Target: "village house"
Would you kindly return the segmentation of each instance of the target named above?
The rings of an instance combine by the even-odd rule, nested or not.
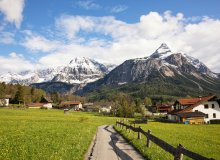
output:
[[[27,107],[31,109],[32,108],[36,108],[34,109],[39,108],[44,108],[51,109],[52,107],[52,100],[50,100],[50,99],[46,97],[42,97],[41,101],[38,103],[33,103],[27,104]]]
[[[9,98],[1,98],[0,101],[0,106],[8,106],[9,104]]]
[[[172,111],[173,109],[174,102],[163,102],[165,103],[160,103],[156,104],[156,108],[157,112],[167,114],[167,113]]]
[[[102,105],[99,110],[100,114],[102,112],[106,113],[110,113],[111,112],[111,108],[113,108],[109,105]]]
[[[210,123],[211,120],[215,120],[220,119],[220,102],[215,95],[211,95],[209,96],[194,98],[190,98],[178,99],[174,104],[174,110],[168,113],[168,119],[174,121],[182,123],[193,124],[197,124]]]
[[[74,109],[76,111],[82,110],[82,103],[79,101],[64,101],[62,102],[61,102],[60,106],[63,108]]]
[[[99,110],[98,106],[96,105],[93,104],[95,103],[84,103],[83,106],[83,110],[89,112],[98,112]]]

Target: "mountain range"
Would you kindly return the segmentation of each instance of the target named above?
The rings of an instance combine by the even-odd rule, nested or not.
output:
[[[0,75],[0,81],[12,84],[16,84],[29,85],[34,83],[55,82],[62,82],[70,84],[87,84],[87,83],[95,81],[101,78],[107,73],[109,72],[108,68],[104,65],[94,60],[88,58],[82,57],[83,58],[78,57],[71,60],[68,64],[64,66],[60,66],[52,68],[43,69],[37,70],[31,71],[33,70],[29,70],[19,73],[8,73]],[[113,67],[112,65],[109,67]]]
[[[161,44],[161,46],[152,54],[148,57],[132,59],[126,61],[114,69],[108,74],[103,78],[97,81],[90,83],[86,86],[80,91],[77,93],[83,94],[92,92],[93,96],[100,92],[100,95],[111,93],[118,92],[126,92],[135,96],[139,97],[143,97],[149,95],[165,95],[176,96],[199,95],[211,93],[220,93],[220,83],[219,74],[213,72],[203,63],[197,59],[182,53],[173,53],[166,44]]]
[[[78,57],[70,61],[67,65],[54,68],[50,68],[42,70],[21,72],[20,74],[9,73],[0,76],[0,81],[3,81],[7,83],[18,83],[26,85],[31,85],[35,87],[43,89],[49,92],[53,92],[57,91],[63,93],[70,93],[75,92],[82,95],[91,95],[108,96],[117,92],[125,92],[136,96],[143,97],[150,94],[153,95],[173,95],[178,96],[197,95],[211,93],[215,93],[220,94],[220,74],[214,73],[203,63],[197,59],[185,54],[172,52],[164,42],[154,53],[147,57],[133,59],[127,60],[120,65],[116,67],[113,65],[104,65],[94,60],[85,57],[81,58]]]

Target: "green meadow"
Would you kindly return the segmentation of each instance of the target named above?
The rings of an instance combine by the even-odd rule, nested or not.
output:
[[[96,132],[97,126],[105,124],[111,124],[115,123],[115,118],[98,116],[90,113],[72,112],[65,114],[60,110],[52,110],[30,109],[23,110],[7,109],[0,109],[0,160],[14,159],[49,160],[71,159],[78,160],[83,159],[83,158]]]
[[[152,134],[163,140],[176,147],[181,144],[186,148],[194,152],[209,158],[213,158],[217,160],[220,159],[220,125],[193,125],[175,124],[171,123],[151,122],[147,123],[149,124],[144,124],[140,125],[142,129],[146,130],[151,130]],[[149,148],[146,147],[146,139],[143,135],[141,140],[137,140],[137,133],[133,132],[130,133],[125,131],[125,129],[121,130],[120,128],[116,127],[116,129],[124,135],[146,158],[154,160],[168,160],[173,159],[173,156],[163,150],[155,144],[151,142],[151,147]],[[191,159],[185,156],[184,156],[184,159]]]
[[[9,109],[0,109],[0,160],[15,159],[49,160],[68,159],[79,160],[83,159],[86,152],[96,132],[97,126],[105,124],[114,124],[117,118],[99,116],[92,113],[74,112],[69,112],[68,114],[64,114],[62,110],[52,110],[30,109],[23,110]],[[140,125],[146,132],[148,129],[152,130],[152,134],[166,141],[170,144],[174,146],[181,144],[186,148],[192,151],[211,158],[220,159],[220,154],[219,150],[220,146],[220,125],[191,125],[175,124],[155,122],[149,122],[149,124],[144,124]],[[152,143],[150,148],[146,148],[146,139],[142,136],[141,140],[137,140],[137,133],[132,132],[130,133],[126,132],[117,128],[124,136],[128,138],[147,159],[156,160],[168,160],[173,159],[172,155],[164,151],[159,147]],[[189,159],[185,155],[183,159]]]

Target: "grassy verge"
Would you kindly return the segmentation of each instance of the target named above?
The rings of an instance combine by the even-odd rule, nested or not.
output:
[[[63,111],[57,110],[51,110],[29,109],[24,110],[6,109],[0,109],[0,159],[28,159],[37,160],[39,159],[44,160],[54,159],[52,160],[65,159],[76,159],[74,160],[82,159],[87,150],[92,139],[96,132],[97,126],[105,124],[112,124],[115,122],[115,118],[107,117],[102,117],[94,115],[89,113],[73,112],[67,114],[63,114]]]
[[[164,140],[170,144],[174,146],[181,144],[186,148],[192,151],[200,154],[204,156],[216,159],[220,159],[220,154],[219,150],[220,146],[220,125],[191,125],[175,124],[156,122],[151,122],[148,124],[144,124],[140,125],[143,129],[147,131],[148,129],[152,130],[152,134]],[[116,129],[132,143],[146,158],[152,160],[159,159],[168,160],[173,159],[172,155],[162,150],[161,148],[154,144],[149,148],[146,147],[146,139],[143,135],[141,140],[137,140],[137,133],[133,132],[129,133],[124,130],[119,129],[121,128],[116,127]],[[191,159],[185,156],[184,156],[184,159]]]

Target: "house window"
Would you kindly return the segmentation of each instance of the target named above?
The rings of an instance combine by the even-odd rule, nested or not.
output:
[[[209,118],[208,113],[207,115],[206,113],[205,118]]]
[[[213,118],[216,118],[216,113],[213,113]]]
[[[198,112],[198,110],[195,110],[195,112]]]
[[[212,108],[215,108],[215,104],[212,104]]]
[[[208,104],[205,104],[204,107],[206,109],[208,109]]]

